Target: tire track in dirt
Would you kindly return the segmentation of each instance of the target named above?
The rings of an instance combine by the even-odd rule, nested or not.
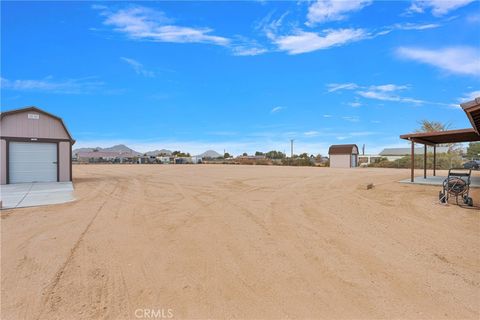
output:
[[[74,244],[69,253],[65,261],[57,271],[54,277],[44,293],[45,297],[43,303],[43,307],[39,314],[36,318],[38,320],[42,317],[48,305],[49,305],[50,309],[54,308],[55,301],[51,301],[52,297],[50,297],[54,294],[57,287],[60,282],[67,267],[71,262],[73,260],[74,256],[78,249],[86,234],[90,229],[93,224],[104,207],[110,199],[107,197],[100,206],[92,217],[84,230],[80,235]],[[114,188],[110,194],[110,195],[114,193],[118,187],[116,184]]]

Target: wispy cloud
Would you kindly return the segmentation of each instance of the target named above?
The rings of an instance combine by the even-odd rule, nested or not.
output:
[[[480,90],[476,90],[464,94],[461,98],[458,99],[458,102],[461,103],[474,100],[475,99],[480,97]]]
[[[93,6],[93,8],[99,10],[101,15],[105,17],[104,24],[112,27],[117,32],[123,33],[131,39],[158,42],[187,43],[207,43],[224,46],[227,46],[230,42],[229,38],[212,35],[213,29],[205,27],[191,27],[175,25],[172,19],[168,18],[163,12],[140,6],[135,6],[124,9],[116,10],[111,10],[105,6]]]
[[[358,87],[358,85],[354,83],[345,83],[341,84],[333,83],[327,85],[328,89],[328,92],[333,92],[341,90],[348,90],[357,89]]]
[[[258,46],[237,45],[232,47],[232,49],[233,55],[240,56],[254,56],[263,54],[269,51],[266,48]]]
[[[427,102],[422,100],[411,98],[406,97],[402,97],[396,94],[389,92],[374,90],[368,90],[364,91],[358,91],[357,93],[361,96],[365,98],[378,100],[385,101],[399,102],[406,103],[421,104]]]
[[[307,20],[308,20],[306,24],[310,26],[320,23],[331,21],[335,21],[342,20],[346,18],[348,13],[360,10],[365,7],[369,5],[374,1],[370,0],[350,0],[346,1],[330,0],[318,0],[311,5],[308,9]]]
[[[415,104],[430,104],[442,106],[452,106],[448,103],[434,102],[403,96],[401,93],[411,87],[407,85],[388,84],[364,86],[353,83],[348,83],[344,84],[327,84],[327,91],[330,92],[345,90],[353,91],[357,96],[356,101],[348,103],[355,107],[358,97],[376,100],[396,102]],[[331,88],[339,88],[336,90],[332,91]]]
[[[320,33],[297,30],[292,34],[283,36],[271,35],[271,40],[277,45],[278,49],[292,55],[310,52],[325,49],[350,43],[362,40],[368,37],[368,35],[366,31],[362,29],[327,29]]]
[[[406,10],[408,14],[423,13],[427,10],[431,10],[432,14],[435,16],[443,16],[459,8],[468,5],[476,0],[413,0],[410,7]]]
[[[278,106],[273,108],[272,108],[270,112],[270,113],[274,114],[275,113],[281,112],[280,111],[285,109],[284,107]]]
[[[304,132],[304,135],[308,137],[315,137],[319,135],[320,133],[320,132],[312,130],[313,131],[308,131]]]
[[[96,92],[104,86],[104,82],[100,81],[95,77],[89,77],[73,79],[56,80],[50,76],[45,78],[37,80],[36,79],[20,80],[12,80],[4,78],[0,78],[0,85],[2,89],[5,89],[21,91],[26,91],[47,92],[61,94],[86,94]]]
[[[154,77],[155,75],[153,71],[146,70],[143,65],[139,62],[133,59],[124,57],[121,57],[120,59],[130,65],[134,70],[137,74],[142,75],[146,77]]]
[[[449,47],[433,49],[427,49],[416,47],[399,47],[396,51],[397,55],[402,58],[412,60],[430,65],[452,73],[464,75],[472,75],[476,76],[480,75],[480,51],[478,48],[468,47]]]
[[[360,121],[359,117],[357,116],[343,116],[342,119],[349,122],[353,122],[355,123]]]
[[[394,24],[391,28],[394,30],[425,30],[438,28],[442,26],[441,24],[437,23],[426,23],[422,24],[416,23],[396,23],[398,24]]]

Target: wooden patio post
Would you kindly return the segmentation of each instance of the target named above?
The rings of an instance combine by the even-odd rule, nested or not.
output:
[[[428,178],[427,177],[427,146],[428,145],[424,144],[424,179]]]
[[[433,176],[436,176],[436,144],[434,144],[433,149]]]
[[[414,159],[414,142],[415,141],[411,140],[411,181],[413,184],[414,180],[414,164],[415,166]]]

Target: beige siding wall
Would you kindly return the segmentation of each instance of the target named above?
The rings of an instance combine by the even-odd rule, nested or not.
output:
[[[351,162],[350,164],[351,158],[351,156],[349,155],[330,155],[330,167],[333,168],[350,168]]]
[[[6,177],[7,171],[6,173],[7,168],[6,149],[6,141],[2,139],[0,141],[0,184],[2,184],[2,185],[6,184]]]
[[[61,182],[65,182],[70,181],[70,142],[60,142],[59,145],[59,181]]]
[[[31,112],[26,111],[26,112],[19,113],[6,116],[1,120],[0,129],[0,135],[7,137],[36,138],[63,139],[69,139],[68,135],[60,121],[44,114],[31,111]],[[38,115],[39,119],[29,119],[28,114]]]

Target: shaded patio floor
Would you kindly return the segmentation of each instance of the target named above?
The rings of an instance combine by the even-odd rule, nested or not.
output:
[[[414,178],[414,182],[411,182],[410,178],[403,180],[400,181],[400,183],[413,184],[429,185],[442,186],[443,182],[446,178],[446,176],[428,176],[425,180],[422,175],[421,177],[416,177]],[[474,188],[480,188],[480,176],[472,176],[471,179],[471,184],[470,186]]]

